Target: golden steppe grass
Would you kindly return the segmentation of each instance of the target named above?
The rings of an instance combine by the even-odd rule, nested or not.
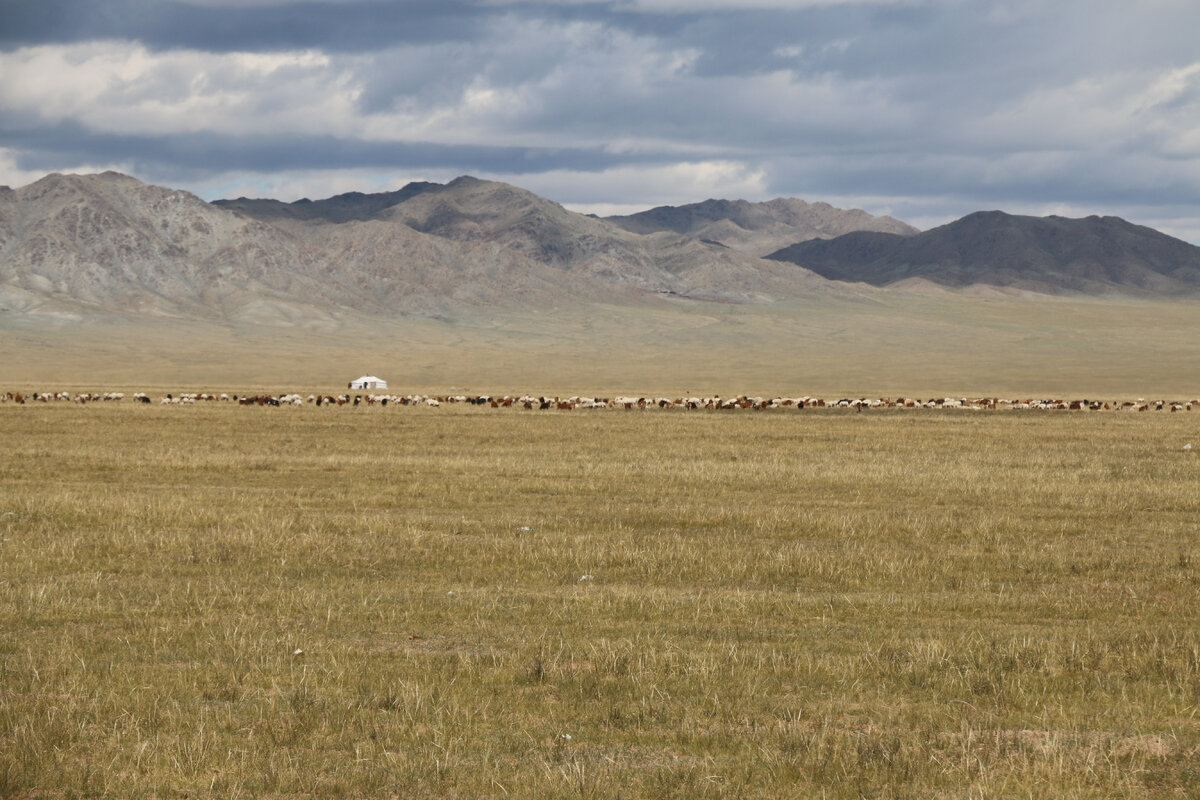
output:
[[[511,313],[462,313],[453,319],[314,317],[310,326],[291,327],[110,316],[59,324],[0,314],[0,390],[94,389],[112,387],[158,392],[265,388],[275,392],[343,389],[350,379],[367,373],[382,376],[400,393],[471,391],[490,394],[721,394],[957,397],[982,395],[1108,397],[1200,397],[1200,302],[1186,301],[986,295],[863,289],[860,295],[832,295],[761,306],[662,300],[642,306],[593,306]]]
[[[681,797],[1188,797],[1200,786],[1200,497],[1197,413],[1047,413],[1011,411],[533,412],[456,407],[262,408],[125,404],[0,405],[0,794],[21,797]]]

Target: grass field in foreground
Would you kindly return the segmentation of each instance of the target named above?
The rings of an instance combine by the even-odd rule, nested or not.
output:
[[[1200,785],[1200,491],[1200,456],[1181,449],[1200,436],[1195,415],[788,411],[748,414],[601,411],[535,414],[491,409],[142,407],[0,406],[0,795],[22,797],[849,797],[1187,797]]]

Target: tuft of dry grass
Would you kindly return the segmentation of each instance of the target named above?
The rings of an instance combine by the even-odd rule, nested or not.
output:
[[[1196,438],[1191,415],[785,411],[761,413],[529,413],[457,408],[268,409],[5,405],[0,415],[0,796],[450,797],[1181,797],[1200,782],[1200,576],[1194,560],[1200,463],[1179,444]]]

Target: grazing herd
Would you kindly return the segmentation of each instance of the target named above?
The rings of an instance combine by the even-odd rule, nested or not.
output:
[[[734,397],[653,397],[631,396],[598,397],[455,395],[321,394],[236,394],[195,393],[168,393],[157,400],[160,405],[190,405],[213,402],[253,406],[417,406],[435,407],[458,404],[530,410],[621,409],[627,410],[668,409],[699,410],[755,410],[823,408],[870,409],[886,408],[980,410],[1017,409],[1088,411],[1190,411],[1200,400],[1144,400],[1051,399],[986,397],[980,398],[843,398],[835,400],[812,397],[753,397],[742,395]],[[0,404],[121,402],[126,398],[122,392],[61,392],[6,392],[0,395]],[[136,391],[130,398],[135,403],[148,404],[154,402],[148,394]]]

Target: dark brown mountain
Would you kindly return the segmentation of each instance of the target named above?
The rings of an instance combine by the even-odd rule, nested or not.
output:
[[[918,233],[917,229],[890,217],[875,217],[859,209],[838,209],[826,203],[810,203],[794,198],[777,198],[766,202],[754,203],[743,200],[710,200],[676,207],[662,206],[632,215],[607,217],[608,221],[634,233],[645,234],[668,231],[718,243],[753,255],[764,256],[785,245],[814,238],[830,238],[861,230],[903,234]]]
[[[1200,248],[1147,227],[1136,225],[1115,217],[1066,218],[1054,216],[1040,218],[990,211],[975,213],[943,226],[910,236],[858,231],[833,239],[800,242],[771,254],[767,258],[795,263],[832,280],[858,282],[884,286],[915,277],[955,288],[981,284],[1040,292],[1101,294],[1119,292],[1173,294],[1200,291]]]
[[[313,201],[306,198],[288,203],[272,199],[252,199],[243,197],[233,200],[222,199],[213,201],[213,205],[236,211],[265,222],[277,222],[281,220],[320,221],[339,223],[372,219],[382,211],[430,189],[440,188],[440,184],[424,182],[412,182],[397,191],[367,194],[359,192],[346,193],[322,200]]]

